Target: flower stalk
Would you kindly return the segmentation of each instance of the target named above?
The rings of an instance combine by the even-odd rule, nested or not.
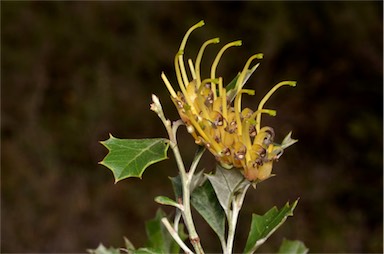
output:
[[[163,112],[162,107],[159,100],[157,96],[153,95],[152,96],[153,103],[151,105],[151,109],[156,112],[163,123],[167,131],[169,137],[170,147],[173,151],[178,168],[182,183],[182,199],[183,211],[181,211],[182,215],[184,221],[189,234],[190,241],[194,248],[196,253],[203,254],[204,252],[200,242],[200,239],[196,231],[192,216],[191,210],[190,197],[190,186],[193,173],[197,166],[198,162],[201,158],[202,154],[197,157],[193,163],[190,171],[191,175],[187,173],[178,147],[176,135],[178,127],[184,123],[179,120],[171,124],[170,120],[166,119]],[[167,228],[171,235],[174,234],[173,227],[171,232],[167,226]]]
[[[228,233],[226,249],[224,251],[225,254],[231,254],[233,251],[234,238],[237,224],[238,218],[239,213],[242,207],[245,196],[246,193],[250,185],[251,184],[245,184],[239,191],[241,192],[235,197],[234,198],[232,202],[232,209],[229,214],[228,219]]]

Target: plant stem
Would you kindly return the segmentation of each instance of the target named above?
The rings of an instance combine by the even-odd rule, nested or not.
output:
[[[178,232],[179,220],[180,222],[181,215],[181,211],[180,209],[176,209],[176,213],[174,219],[174,229],[177,233]]]
[[[188,178],[191,180],[193,176],[199,162],[202,156],[206,149],[207,148],[203,147],[199,146],[198,150],[195,155],[194,159],[191,165],[190,169],[188,173]]]
[[[237,202],[233,201],[232,204],[232,210],[228,219],[228,229],[227,248],[226,253],[228,254],[232,253],[234,238],[236,227],[238,214],[240,210],[241,209],[234,204]]]
[[[236,227],[239,213],[241,209],[245,196],[247,190],[250,185],[251,184],[248,184],[244,185],[239,194],[233,198],[232,203],[232,210],[229,211],[228,222],[228,230],[227,247],[224,251],[225,254],[231,254],[233,250],[233,245]]]
[[[189,177],[185,169],[177,143],[175,135],[171,135],[170,139],[173,144],[171,144],[171,149],[173,150],[175,157],[179,170],[182,182],[183,194],[183,205],[184,209],[183,214],[183,218],[187,228],[189,235],[190,241],[194,248],[196,253],[203,254],[204,252],[200,243],[200,240],[195,228],[192,216],[190,202],[190,189],[191,177]]]
[[[173,123],[173,127],[169,120],[165,118],[165,117],[160,105],[160,110],[157,112],[165,127],[167,131],[170,141],[170,146],[173,151],[179,171],[181,177],[182,185],[182,189],[183,195],[182,199],[184,210],[182,213],[185,224],[189,234],[190,241],[195,250],[196,253],[200,254],[204,254],[204,252],[200,242],[200,239],[196,231],[193,220],[191,211],[190,200],[190,189],[191,177],[189,177],[186,171],[177,143],[176,134],[177,128],[184,123],[180,120]]]
[[[192,254],[193,252],[185,244],[179,236],[177,232],[172,227],[170,223],[166,217],[165,217],[161,219],[162,222],[169,232],[174,239],[184,251],[184,252],[188,254]]]

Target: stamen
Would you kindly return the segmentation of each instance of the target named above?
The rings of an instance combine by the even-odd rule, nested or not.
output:
[[[198,89],[199,87],[201,82],[200,71],[200,65],[203,53],[205,49],[209,44],[218,43],[219,43],[219,38],[214,38],[205,42],[201,47],[198,53],[195,63],[195,69],[197,84]]]
[[[195,128],[204,140],[208,143],[213,146],[213,148],[218,152],[216,153],[221,153],[219,152],[223,150],[222,149],[216,141],[208,136],[206,134],[201,128],[202,127],[198,124],[194,118],[194,115],[192,114],[188,111],[187,113],[190,120]]]
[[[222,78],[223,77],[219,77],[218,84],[219,88],[218,86],[218,91],[219,97],[222,96],[223,85]]]
[[[217,99],[215,100],[214,101],[212,106],[212,110],[215,111],[221,112],[220,107],[221,107],[221,103],[222,101],[218,99]]]
[[[196,24],[189,29],[186,33],[184,37],[180,46],[179,50],[184,50],[187,40],[189,36],[192,32],[194,30],[198,28],[203,26],[204,25],[204,21],[202,20]]]
[[[220,81],[217,79],[204,79],[201,83],[200,88],[199,86],[199,91],[201,91],[202,87],[203,89],[205,85],[209,83],[214,84],[212,83],[217,83]]]
[[[265,113],[270,115],[271,116],[276,116],[276,110],[266,109],[260,109],[262,110],[258,110],[254,112],[253,113],[249,118],[250,119],[255,119],[255,118],[258,114]],[[255,122],[256,124],[256,121]]]
[[[263,58],[263,54],[259,53],[260,54],[256,54],[250,57],[246,63],[238,79],[237,78],[236,86],[235,86],[238,92],[239,90],[240,92],[240,88],[241,90],[244,83],[245,76],[251,63],[254,59],[261,59]],[[254,69],[253,67],[252,69]]]
[[[220,59],[224,52],[224,51],[230,47],[235,46],[241,46],[242,42],[240,39],[239,41],[235,41],[227,44],[220,50],[215,59],[211,68],[211,79],[215,79],[216,69]],[[217,97],[216,87],[214,83],[212,86],[212,88],[214,95],[214,99],[218,98]]]
[[[188,38],[192,31],[204,25],[204,21],[203,20],[201,21],[190,28],[186,33],[183,39],[178,52],[176,55],[177,56],[178,56],[179,67],[179,71],[181,71],[181,73],[185,86],[189,83],[188,79],[184,65],[183,57],[184,51],[185,46]]]
[[[241,136],[242,134],[242,126],[240,117],[241,109],[241,95],[242,93],[246,93],[250,95],[254,95],[255,91],[254,90],[246,89],[241,89],[238,93],[235,99],[234,105],[235,113],[235,117],[237,125],[238,135]]]
[[[188,62],[191,73],[193,80],[197,79],[196,78],[196,75],[192,60],[190,59],[188,59]]]
[[[173,88],[166,76],[164,72],[162,72],[161,77],[172,97],[175,98],[177,97],[176,93]]]
[[[243,126],[243,131],[242,140],[244,144],[247,148],[246,159],[246,161],[250,161],[251,159],[250,150],[252,146],[250,137],[249,132],[249,128],[250,124],[248,120],[246,120]]]
[[[183,80],[183,81],[185,85],[186,86],[189,82],[187,74],[185,68],[183,58],[184,51],[180,51],[180,54],[178,56],[179,65]]]
[[[227,101],[226,90],[227,89],[223,88],[223,81],[221,76],[219,79],[219,88],[221,92],[220,91],[220,95],[222,99],[222,114],[225,120],[226,118],[227,120]]]
[[[190,98],[186,90],[186,85],[189,83],[184,84],[182,80],[180,70],[178,58],[180,53],[180,51],[176,54],[175,59],[175,66],[176,74],[180,89],[181,89],[182,93],[183,93],[187,103],[191,106],[191,109],[194,114],[196,114],[196,111]]]
[[[203,116],[204,118],[209,119],[209,112],[208,114],[207,108],[204,103],[204,98],[199,94],[197,97],[197,101],[198,105],[201,110],[203,114]]]
[[[179,86],[183,94],[186,95],[186,91],[185,86],[187,84],[184,84],[181,76],[181,72],[180,70],[178,58],[179,54],[181,54],[180,50],[175,56],[174,61],[175,68],[177,80],[179,84]]]
[[[285,85],[294,86],[292,87],[296,86],[296,82],[294,81],[283,81],[274,86],[264,97],[260,102],[258,108],[258,110],[261,110],[266,102],[277,89]],[[260,112],[256,117],[256,129],[258,133],[260,130],[261,114]]]
[[[235,114],[235,118],[237,125],[238,135],[241,136],[242,130],[241,126],[240,113],[238,112],[241,112],[241,92],[239,92],[236,97],[235,100],[234,104]]]

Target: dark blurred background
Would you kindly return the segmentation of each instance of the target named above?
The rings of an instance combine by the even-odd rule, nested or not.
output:
[[[206,25],[193,33],[187,45],[186,55],[194,59],[198,49],[206,39],[221,37],[221,46],[210,46],[205,54],[203,67],[208,68],[219,49],[227,42],[243,39],[243,47],[227,50],[217,71],[228,82],[242,69],[248,57],[255,53],[265,53],[260,66],[248,83],[247,88],[256,89],[256,96],[243,98],[245,106],[256,108],[260,99],[273,85],[283,80],[297,80],[297,88],[282,88],[270,100],[267,107],[279,110],[276,118],[264,117],[262,122],[275,128],[278,142],[291,130],[299,142],[287,150],[273,170],[278,175],[248,192],[239,223],[235,250],[240,252],[245,244],[252,213],[263,214],[274,205],[281,206],[300,197],[295,213],[261,248],[261,252],[276,252],[283,238],[302,240],[314,252],[383,252],[383,242],[383,6],[381,2],[143,2],[1,2],[2,91],[1,97],[1,252],[82,252],[103,242],[107,246],[123,247],[123,236],[127,236],[138,247],[143,246],[146,240],[144,222],[154,217],[158,205],[152,200],[158,195],[173,195],[168,177],[177,175],[173,158],[150,167],[141,179],[129,179],[115,185],[111,171],[97,164],[108,152],[98,141],[107,139],[109,133],[122,138],[167,137],[160,121],[149,108],[152,92],[159,96],[169,119],[177,120],[177,113],[160,78],[161,71],[165,71],[174,85],[173,58],[188,27],[203,19]],[[213,232],[195,215],[202,242],[207,252],[218,252],[221,248]],[[182,128],[179,138],[186,161],[190,163],[195,147],[191,138]],[[211,154],[206,154],[201,166],[211,170],[213,160]]]

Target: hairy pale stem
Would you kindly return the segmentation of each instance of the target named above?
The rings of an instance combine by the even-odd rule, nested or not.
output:
[[[172,227],[170,223],[166,217],[165,217],[161,219],[162,222],[169,232],[174,239],[184,251],[184,252],[188,254],[192,254],[193,253],[185,244],[179,236],[177,231],[175,231]]]
[[[176,135],[177,129],[181,124],[182,126],[182,121],[180,120],[173,123],[173,127],[170,121],[166,119],[163,113],[158,114],[164,125],[166,129],[169,136],[170,142],[170,146],[173,151],[179,171],[181,177],[182,185],[182,194],[183,192],[182,202],[184,209],[182,212],[182,216],[189,234],[190,241],[196,253],[203,254],[204,252],[200,242],[200,239],[196,231],[193,220],[191,211],[190,198],[190,185],[192,176],[189,175],[186,171],[177,143]],[[197,162],[192,166],[196,169]],[[171,226],[172,231],[174,230]],[[173,233],[170,231],[171,235]]]
[[[246,184],[243,188],[239,194],[235,197],[234,198],[232,202],[232,208],[229,213],[228,218],[228,235],[227,240],[226,249],[223,250],[225,254],[231,254],[233,250],[233,246],[236,227],[239,213],[241,209],[247,190],[250,185],[251,184]]]

